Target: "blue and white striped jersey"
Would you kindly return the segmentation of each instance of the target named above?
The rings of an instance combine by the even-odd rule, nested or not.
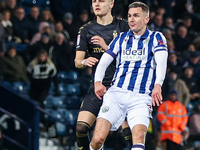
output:
[[[166,40],[162,33],[160,32],[154,32],[147,29],[145,33],[141,36],[135,36],[132,32],[131,30],[130,30],[126,32],[122,33],[117,37],[110,43],[109,48],[106,52],[106,53],[110,54],[113,58],[116,58],[116,70],[115,74],[113,78],[112,85],[125,89],[130,90],[134,92],[146,94],[150,94],[154,86],[155,81],[156,77],[156,64],[154,54],[159,51],[167,51],[167,45]]]

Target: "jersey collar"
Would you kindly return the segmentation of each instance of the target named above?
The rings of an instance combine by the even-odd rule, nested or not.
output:
[[[145,32],[141,37],[142,39],[146,39],[148,37],[149,33],[149,31],[147,27]],[[133,32],[130,30],[128,32],[128,36],[134,36]]]
[[[116,17],[114,16],[112,16],[113,18],[112,22],[110,24],[104,25],[106,26],[112,24],[114,24],[116,21]],[[98,23],[97,22],[97,17],[96,19],[95,17],[94,22],[99,25],[103,26],[105,26]]]

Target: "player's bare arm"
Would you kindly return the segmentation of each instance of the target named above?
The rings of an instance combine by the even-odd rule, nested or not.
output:
[[[102,84],[100,81],[98,81],[94,83],[95,88],[95,92],[96,96],[100,99],[102,99],[101,96],[103,96],[106,92],[107,90],[105,86],[103,85]]]
[[[108,49],[108,45],[107,45],[102,37],[98,36],[93,36],[91,39],[93,44],[95,44],[100,45],[103,50],[106,51]]]
[[[85,68],[87,66],[91,67],[97,63],[98,61],[98,59],[93,57],[87,57],[89,58],[85,59],[85,52],[83,51],[76,51],[75,64],[76,67],[79,68]]]
[[[154,88],[151,95],[152,96],[152,100],[153,106],[157,106],[155,105],[160,106],[158,105],[162,104],[163,101],[161,100],[163,100],[161,92],[161,85],[160,84],[156,84],[154,87]]]

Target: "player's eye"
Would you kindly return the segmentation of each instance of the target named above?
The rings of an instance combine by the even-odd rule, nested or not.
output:
[[[139,17],[139,14],[134,14],[134,17]]]

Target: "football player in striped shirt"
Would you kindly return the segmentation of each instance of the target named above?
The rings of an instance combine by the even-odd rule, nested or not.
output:
[[[131,150],[145,150],[145,138],[150,121],[152,110],[152,104],[159,106],[162,102],[161,87],[166,73],[167,59],[168,53],[166,40],[164,36],[161,32],[155,32],[148,30],[147,25],[149,21],[149,9],[146,4],[139,2],[134,2],[129,5],[128,16],[128,22],[130,27],[129,31],[122,33],[118,36],[110,43],[109,48],[102,56],[95,72],[95,93],[100,99],[103,95],[103,103],[100,109],[93,137],[90,145],[90,149],[93,150],[103,149],[101,147],[105,140],[110,130],[116,130],[123,122],[126,116],[130,129],[131,127],[132,135],[133,145]],[[116,58],[116,71],[112,81],[112,86],[107,90],[102,82],[107,66]]]

